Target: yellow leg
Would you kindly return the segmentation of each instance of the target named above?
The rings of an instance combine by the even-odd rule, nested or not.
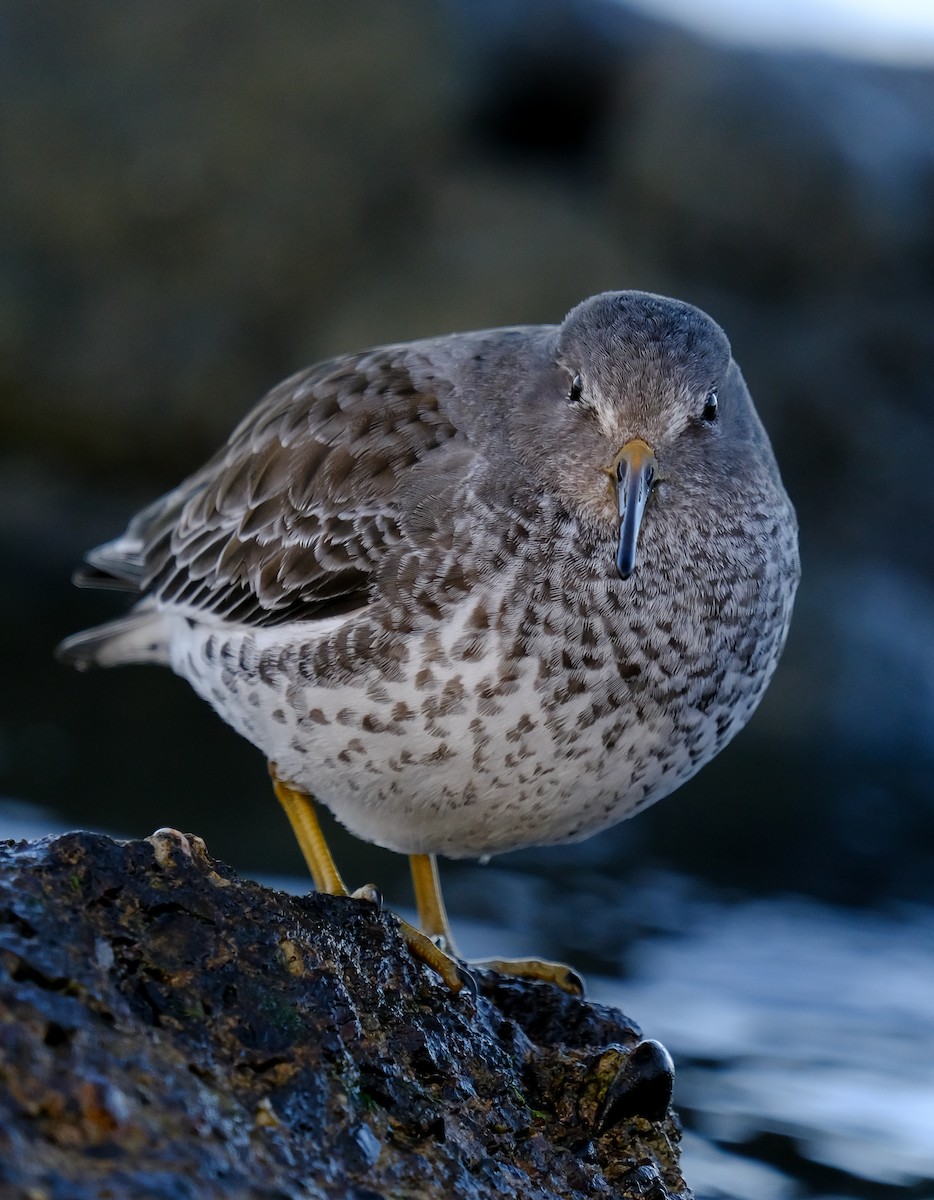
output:
[[[410,855],[409,859],[420,929],[429,937],[440,940],[435,944],[440,944],[448,953],[455,954],[454,943],[442,896],[436,857],[432,855]]]
[[[420,926],[423,932],[448,954],[457,955],[441,892],[436,857],[432,855],[410,855],[410,865]],[[546,981],[571,994],[583,995],[583,982],[578,974],[567,965],[534,959],[504,960],[491,959],[474,962],[472,965],[512,976]]]
[[[328,847],[316,815],[311,797],[281,780],[277,774],[275,764],[269,763],[269,769],[275,793],[285,811],[315,883],[318,892],[339,896],[351,895],[341,877]],[[404,940],[413,954],[439,976],[454,994],[462,989],[464,982],[460,968],[444,950],[438,947],[426,935],[397,917]],[[356,898],[371,900],[380,894],[369,885],[351,894]]]
[[[279,779],[274,764],[270,763],[269,768],[275,793],[285,811],[314,881],[317,892],[346,897],[349,893],[339,873],[321,830],[310,796],[293,788]]]

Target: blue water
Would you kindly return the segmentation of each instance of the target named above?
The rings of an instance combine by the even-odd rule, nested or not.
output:
[[[751,1179],[748,1188],[719,1160],[693,1141],[686,1149],[683,1169],[699,1196],[765,1197],[897,1194],[934,1196],[934,909],[914,908],[886,915],[842,910],[792,897],[729,904],[703,903],[692,910],[680,931],[641,940],[630,959],[634,976],[624,983],[602,979],[591,989],[594,996],[635,1013],[646,1033],[666,1043],[678,1066],[676,1101],[691,1128],[716,1147],[733,1146],[755,1156],[757,1145],[799,1178],[773,1172]]]
[[[608,926],[621,930],[619,977],[587,974],[589,996],[622,1009],[671,1051],[676,1064],[675,1103],[685,1123],[683,1171],[699,1200],[841,1200],[872,1197],[934,1199],[934,907],[903,906],[884,913],[838,907],[795,896],[723,898],[691,878],[665,872],[626,882],[592,919],[605,956]],[[455,928],[465,954],[553,952],[577,962],[565,934],[551,947],[530,941],[528,931],[473,925],[455,915]],[[497,890],[496,867],[485,876],[485,891]],[[521,891],[513,878],[504,880],[506,893]],[[580,943],[590,939],[581,925]]]
[[[934,9],[929,0],[706,0],[702,5],[693,0],[622,0],[626,7],[634,7],[655,18],[667,18],[700,34],[741,45],[803,48],[866,59],[902,63],[930,63],[934,58]]]

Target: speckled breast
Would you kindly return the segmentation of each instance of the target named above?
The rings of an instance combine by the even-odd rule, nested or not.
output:
[[[544,572],[536,561],[531,576],[521,561],[493,585],[461,599],[440,621],[413,624],[403,636],[375,607],[364,614],[322,623],[250,631],[191,626],[175,638],[173,666],[239,731],[276,763],[279,775],[324,802],[350,830],[363,838],[402,852],[477,857],[526,846],[582,839],[622,820],[668,794],[718,752],[748,719],[763,694],[785,641],[797,561],[773,562],[717,585],[668,587],[664,557],[656,555],[656,568],[624,582],[598,569],[586,577],[563,578],[560,560]]]

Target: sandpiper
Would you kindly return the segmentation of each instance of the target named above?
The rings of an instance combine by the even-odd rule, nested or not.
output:
[[[796,521],[770,446],[723,330],[696,307],[645,292],[596,295],[575,307],[561,324],[483,330],[382,347],[330,360],[298,373],[265,396],[208,464],[133,519],[124,535],[90,552],[78,582],[125,586],[141,596],[126,616],[65,640],[60,656],[79,667],[147,662],[170,666],[267,757],[277,790],[320,890],[347,893],[316,821],[312,796],[361,838],[410,855],[421,931],[404,925],[409,944],[457,990],[462,982],[438,885],[436,856],[476,856],[590,837],[667,795],[713,757],[749,719],[770,680],[785,641],[799,574]],[[575,988],[576,976],[561,965],[524,961],[496,965]]]

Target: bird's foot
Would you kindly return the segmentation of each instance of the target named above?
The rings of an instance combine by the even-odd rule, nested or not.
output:
[[[423,963],[439,976],[452,993],[457,993],[466,987],[471,994],[476,994],[476,987],[468,968],[449,954],[445,946],[436,944],[443,939],[432,939],[401,918],[397,918],[402,935],[410,951],[416,959]]]
[[[410,953],[438,976],[451,992],[456,994],[466,987],[472,993],[476,992],[474,982],[468,971],[449,952],[442,939],[432,939],[397,915],[400,931]],[[378,912],[382,912],[383,900],[380,890],[370,882],[347,893],[352,899],[363,901],[374,905]]]
[[[538,980],[550,983],[566,993],[580,997],[584,995],[584,982],[581,976],[566,964],[534,959],[519,959],[513,960],[490,959],[479,961],[473,960],[467,965],[482,969],[486,969],[503,974],[524,979]]]
[[[520,978],[545,981],[572,995],[581,996],[585,993],[583,980],[573,969],[563,964],[533,959],[506,960],[496,959],[463,962],[457,952],[443,903],[436,859],[434,855],[417,854],[409,856],[420,924],[423,931],[422,937],[449,961],[461,964],[461,970],[468,975],[471,968],[486,969]]]
[[[575,970],[566,964],[536,959],[499,959],[467,960],[460,959],[449,934],[433,935],[430,940],[436,949],[447,957],[458,962],[468,971],[472,968],[491,971],[519,978],[547,982],[572,995],[582,997],[585,992],[584,980]]]

